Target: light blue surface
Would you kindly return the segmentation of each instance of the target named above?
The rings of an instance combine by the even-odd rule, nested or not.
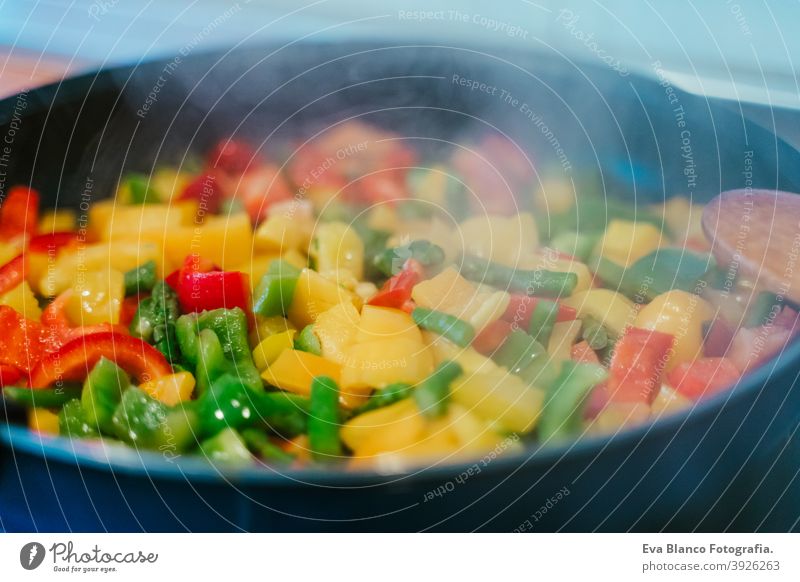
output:
[[[579,60],[606,59],[620,62],[626,69],[652,72],[652,63],[659,60],[673,83],[693,92],[800,108],[800,91],[795,72],[800,54],[800,37],[795,33],[800,20],[800,4],[796,0],[777,2],[749,0],[706,0],[665,2],[608,0],[604,2],[537,0],[507,0],[490,3],[473,0],[412,0],[369,2],[361,0],[275,0],[227,1],[197,0],[187,3],[167,0],[134,2],[127,0],[51,0],[31,2],[17,0],[0,4],[0,43],[40,52],[49,51],[76,58],[86,66],[139,61],[185,50],[207,50],[240,43],[272,41],[366,39],[405,41],[412,39],[460,44],[523,47],[560,53]]]

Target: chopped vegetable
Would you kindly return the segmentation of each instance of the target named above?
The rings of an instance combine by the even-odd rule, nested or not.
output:
[[[637,402],[652,403],[661,385],[661,378],[674,342],[673,336],[662,332],[630,327],[616,345],[609,372],[608,394],[612,402]]]
[[[125,272],[124,277],[125,296],[134,295],[152,290],[157,281],[156,276],[156,262],[151,260],[146,262],[132,270]]]
[[[536,270],[520,270],[496,263],[490,263],[475,257],[465,256],[461,266],[461,272],[467,279],[496,287],[513,292],[523,293],[527,295],[550,297],[570,296],[578,283],[578,277],[574,273],[549,271],[544,269]]]
[[[317,460],[329,460],[341,456],[342,448],[339,433],[341,420],[338,403],[339,399],[339,389],[335,380],[325,376],[318,376],[312,381],[310,393],[310,404],[308,426],[308,437],[312,456]]]
[[[475,334],[474,328],[468,323],[446,313],[420,307],[416,307],[412,313],[413,321],[422,328],[440,334],[458,345],[464,347],[470,344],[474,338]]]
[[[443,416],[447,411],[447,407],[451,383],[464,372],[458,362],[448,361],[439,365],[431,376],[425,379],[413,392],[414,399],[423,414],[431,419]]]

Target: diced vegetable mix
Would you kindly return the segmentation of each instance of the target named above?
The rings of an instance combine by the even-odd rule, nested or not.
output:
[[[79,229],[73,214],[60,210],[40,218],[39,193],[22,185],[10,189],[0,208],[0,379],[5,401],[30,409],[30,428],[75,438],[116,439],[130,446],[174,455],[190,453],[228,464],[309,465],[391,466],[474,456],[511,448],[507,442],[559,442],[589,433],[613,431],[685,407],[724,389],[783,347],[795,335],[797,312],[780,296],[729,276],[727,267],[716,265],[697,223],[700,209],[680,197],[639,211],[619,200],[607,200],[587,176],[573,181],[578,191],[550,179],[536,189],[533,171],[508,142],[492,137],[474,146],[507,175],[501,183],[480,173],[462,152],[422,170],[417,153],[386,132],[354,122],[332,130],[282,164],[266,163],[247,143],[226,139],[209,154],[204,168],[192,173],[167,168],[123,178],[114,201],[96,203],[90,210],[88,228]]]

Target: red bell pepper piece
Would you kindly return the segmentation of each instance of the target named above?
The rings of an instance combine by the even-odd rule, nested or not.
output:
[[[600,360],[596,352],[592,349],[587,341],[584,340],[573,345],[571,349],[571,359],[581,363],[585,363],[600,364]]]
[[[0,209],[0,237],[11,238],[24,234],[32,236],[36,233],[38,225],[39,205],[39,193],[34,189],[24,186],[14,186],[9,191]]]
[[[178,200],[194,200],[198,201],[198,218],[201,218],[200,214],[204,215],[210,213],[215,213],[219,209],[223,196],[222,190],[218,180],[214,174],[206,173],[200,175],[190,182],[186,186],[179,196]]]
[[[37,321],[28,320],[10,306],[0,306],[0,364],[10,365],[27,373],[31,370],[53,344],[53,340],[44,326]]]
[[[249,279],[246,274],[236,271],[215,271],[207,272],[187,271],[182,274],[178,290],[178,296],[183,312],[197,312],[222,308],[229,308],[239,307],[246,313],[250,313],[250,292]]]
[[[711,322],[703,344],[703,351],[705,356],[710,357],[722,357],[728,352],[736,330],[721,316],[719,316]]]
[[[28,250],[37,253],[54,253],[62,248],[77,242],[79,233],[66,231],[57,231],[55,232],[37,235],[31,238],[28,244]]]
[[[12,386],[19,382],[23,375],[23,373],[15,367],[7,364],[0,364],[0,387]]]
[[[313,186],[330,188],[337,191],[345,186],[347,182],[338,165],[330,165],[327,155],[316,146],[310,142],[294,153],[293,157],[288,167],[288,176],[292,183],[299,189],[307,190]]]
[[[682,363],[675,367],[668,375],[669,384],[674,387],[676,391],[693,400],[709,397],[736,382],[740,376],[740,372],[730,359],[722,357],[715,357],[711,358],[701,358],[693,362]]]
[[[512,323],[499,319],[489,323],[478,334],[473,341],[472,346],[480,353],[488,356],[494,353],[502,344],[511,332],[513,328]]]
[[[501,318],[511,323],[516,323],[518,327],[526,331],[530,323],[530,319],[538,302],[538,298],[515,293],[510,295],[509,305]],[[577,310],[557,301],[558,305],[558,311],[556,317],[556,322],[572,321],[577,319]]]
[[[7,292],[19,285],[24,280],[26,261],[24,253],[19,255],[1,267],[0,268],[0,294]]]
[[[673,335],[651,330],[630,327],[616,344],[609,371],[608,390],[609,399],[614,402],[639,402],[652,403],[660,389],[662,374],[674,341]]]
[[[29,382],[31,388],[45,388],[58,381],[79,381],[84,379],[101,357],[112,360],[141,383],[162,377],[172,373],[172,368],[161,352],[140,339],[122,333],[112,332],[100,332],[80,336],[66,343],[57,350],[44,356],[31,372]]]
[[[386,203],[392,205],[399,201],[408,200],[410,197],[404,183],[397,179],[396,173],[388,172],[374,172],[366,175],[342,192],[344,200],[360,204],[377,204]]]
[[[294,194],[285,177],[278,166],[273,164],[261,164],[245,173],[233,183],[235,191],[232,196],[241,201],[252,222],[256,224],[266,217],[271,206],[276,203],[292,199]]]
[[[407,302],[411,300],[411,296],[413,288],[421,279],[423,271],[422,265],[416,259],[410,259],[405,262],[401,271],[387,280],[376,295],[371,298],[367,303],[370,305],[402,309]]]
[[[255,150],[249,143],[236,139],[223,139],[217,143],[215,147],[210,151],[207,157],[207,165],[214,170],[219,170],[231,174],[241,174],[248,170],[251,166],[257,163]]]

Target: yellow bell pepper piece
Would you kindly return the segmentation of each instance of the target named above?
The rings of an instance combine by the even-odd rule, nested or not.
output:
[[[6,242],[0,241],[0,266],[4,265],[22,253],[22,249],[21,245],[14,242]]]
[[[544,400],[544,394],[541,390],[527,385],[517,376],[502,369],[494,372],[478,374],[464,374],[451,385],[451,398],[488,422],[494,422],[502,429],[525,434],[534,428],[538,420]]]
[[[296,330],[287,330],[282,332],[271,335],[262,340],[252,352],[252,356],[257,369],[262,372],[279,357],[281,353],[285,350],[293,348],[293,342]]]
[[[598,241],[595,253],[624,266],[628,266],[640,258],[645,256],[656,250],[662,244],[662,233],[659,228],[649,222],[636,222],[616,219],[610,222],[607,227],[604,236]]]
[[[481,215],[467,220],[460,225],[459,231],[465,253],[513,267],[518,267],[521,261],[535,251],[539,244],[537,228],[533,216],[529,213],[522,213],[509,217],[493,215]]]
[[[575,294],[564,301],[564,304],[576,309],[580,318],[589,316],[602,323],[615,335],[621,335],[626,327],[632,324],[636,316],[636,306],[624,296],[614,291],[607,289],[592,289]]]
[[[414,286],[411,296],[418,306],[445,312],[467,321],[479,310],[483,303],[491,294],[479,291],[477,287],[461,276],[455,268],[448,267],[433,278],[421,282]]]
[[[398,222],[397,212],[394,208],[387,205],[379,205],[374,207],[368,212],[367,223],[370,228],[390,232],[394,231]]]
[[[582,327],[582,322],[578,320],[555,323],[548,344],[547,349],[552,361],[558,362],[571,359],[571,348],[576,343]]]
[[[0,305],[6,305],[11,307],[23,315],[26,319],[39,320],[41,316],[41,310],[37,300],[30,286],[27,281],[23,282],[0,296]]]
[[[369,305],[365,305],[362,310],[355,337],[353,343],[363,343],[382,340],[397,339],[405,339],[419,343],[423,342],[421,332],[408,313],[397,309]]]
[[[608,405],[596,416],[589,428],[589,432],[596,434],[608,434],[613,433],[645,423],[650,419],[651,412],[650,407],[646,404],[641,402],[633,403],[616,402]]]
[[[658,211],[662,211],[664,220],[670,231],[675,244],[681,246],[690,241],[704,241],[705,237],[702,227],[702,220],[703,204],[692,204],[685,196],[676,196],[668,199]]]
[[[48,409],[42,408],[32,408],[28,410],[28,427],[32,430],[44,434],[59,435],[59,429],[58,414]]]
[[[359,456],[373,455],[385,451],[393,451],[409,446],[418,440],[427,427],[424,419],[412,399],[404,399],[394,404],[358,415],[346,422],[341,428],[340,435],[343,442]]]
[[[249,341],[252,347],[256,346],[264,339],[272,335],[286,331],[296,329],[288,320],[280,316],[265,317],[256,315],[256,324],[249,334]]]
[[[42,233],[49,233],[63,231],[71,231],[75,229],[76,221],[76,212],[72,209],[57,209],[43,214],[39,220],[38,231]]]
[[[499,319],[507,309],[510,302],[510,294],[505,291],[496,291],[488,296],[481,306],[480,304],[476,311],[472,315],[469,320],[476,333],[478,333],[489,324]]]
[[[318,376],[329,376],[338,383],[341,375],[341,366],[325,358],[310,353],[292,349],[287,349],[282,351],[275,361],[262,373],[261,377],[270,384],[279,388],[304,396],[309,396],[312,380]]]
[[[319,316],[332,307],[341,303],[350,303],[357,307],[361,304],[357,296],[323,277],[315,271],[306,268],[302,270],[295,288],[292,304],[288,312],[289,319],[299,327],[303,327],[316,321]]]
[[[72,291],[65,306],[65,311],[71,322],[75,325],[94,325],[106,322],[114,324],[119,323],[121,305],[124,298],[124,275],[119,271],[112,269],[104,271],[95,271],[78,274],[72,287]]]
[[[163,167],[157,169],[150,178],[150,186],[158,195],[159,200],[163,202],[177,201],[177,198],[181,196],[186,187],[192,182],[193,178],[192,174],[185,172],[178,171],[171,167]]]
[[[249,216],[245,213],[238,213],[227,216],[207,216],[203,224],[166,229],[163,237],[164,251],[168,264],[175,268],[181,266],[186,256],[195,252],[204,259],[212,262],[224,269],[230,269],[252,252],[253,236]]]
[[[429,346],[434,358],[435,366],[450,360],[456,361],[462,368],[465,374],[501,372],[506,369],[499,366],[491,359],[481,354],[471,347],[463,348],[454,344],[442,336],[429,332],[424,332],[423,336],[425,343]]]
[[[153,398],[158,400],[169,406],[173,406],[181,402],[190,400],[195,386],[195,378],[190,372],[179,372],[142,383],[140,387],[143,391]]]
[[[314,233],[314,242],[311,246],[310,255],[316,259],[317,270],[321,272],[334,271],[341,269],[347,269],[358,279],[363,278],[364,245],[360,237],[350,225],[342,222],[319,223]]]
[[[563,213],[574,207],[577,196],[572,183],[570,180],[549,178],[542,181],[541,185],[534,194],[534,201],[538,209],[547,215],[553,215]]]
[[[293,202],[294,206],[290,206],[283,211],[271,210],[269,217],[259,225],[254,234],[254,246],[256,250],[264,252],[280,252],[292,249],[305,252],[308,248],[314,226],[313,214],[311,208],[307,209],[298,202]]]
[[[671,388],[663,385],[662,386],[656,397],[651,405],[651,412],[654,417],[658,417],[680,411],[688,408],[693,405],[692,401]]]
[[[457,403],[450,403],[446,417],[448,426],[458,441],[459,452],[473,455],[483,453],[494,449],[500,445],[503,437],[496,432],[490,423],[484,421],[467,408]]]
[[[151,260],[156,262],[159,276],[164,273],[162,267],[163,257],[159,246],[152,243],[143,242],[139,244],[133,245],[126,241],[120,241],[87,245],[79,248],[62,251],[57,257],[54,263],[41,278],[38,287],[42,294],[48,296],[54,296],[71,287],[78,274],[113,269],[123,273]]]
[[[340,364],[344,364],[347,357],[347,350],[352,343],[357,331],[360,317],[357,309],[350,303],[345,302],[334,306],[321,314],[317,319],[314,325],[314,331],[319,339],[323,356]]]
[[[342,389],[357,393],[368,393],[370,388],[379,388],[395,382],[404,382],[415,385],[433,372],[433,357],[431,353],[421,341],[415,341],[404,338],[375,340],[350,346],[347,351],[347,357],[342,369],[341,382]]]
[[[151,204],[125,205],[110,200],[94,203],[89,211],[89,230],[98,240],[146,240],[162,245],[167,230],[192,224],[197,210],[197,203],[191,200],[175,202],[171,204]]]
[[[635,327],[653,330],[673,335],[674,339],[672,354],[664,368],[668,371],[681,363],[690,362],[702,354],[703,340],[703,322],[713,319],[715,312],[714,308],[707,302],[698,296],[681,290],[671,290],[656,297],[652,302],[641,309],[635,321]]]
[[[281,258],[287,262],[291,265],[299,269],[307,268],[308,264],[308,259],[304,254],[297,250],[293,249],[289,249],[282,254]]]

